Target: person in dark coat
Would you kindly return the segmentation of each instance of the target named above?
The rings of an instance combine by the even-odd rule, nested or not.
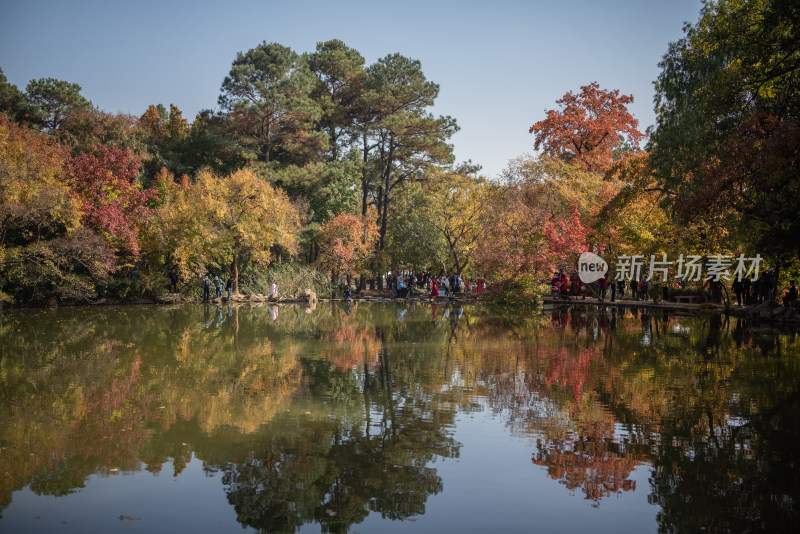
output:
[[[174,268],[172,268],[169,273],[168,276],[170,283],[170,288],[172,293],[176,293],[177,291],[178,276]]]
[[[205,275],[202,282],[203,296],[203,301],[208,302],[210,299],[210,293],[211,281],[207,275]]]

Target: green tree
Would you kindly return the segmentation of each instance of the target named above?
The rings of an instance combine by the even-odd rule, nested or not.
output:
[[[364,59],[359,52],[346,46],[342,41],[334,39],[316,44],[316,51],[306,56],[308,63],[318,82],[312,92],[314,99],[319,102],[322,112],[319,126],[327,134],[330,159],[336,161],[347,147],[353,132],[355,102],[363,91],[366,74],[364,67]]]
[[[412,183],[401,190],[394,203],[387,233],[387,248],[392,251],[392,267],[396,269],[410,267],[416,270],[430,270],[449,272],[447,267],[448,257],[448,246],[442,233],[433,222],[429,214],[431,202],[428,191],[419,183]]]
[[[26,94],[29,101],[36,111],[38,119],[44,130],[53,133],[57,131],[73,112],[79,109],[91,108],[91,103],[80,94],[81,86],[77,84],[51,78],[42,78],[28,82],[26,89]]]
[[[289,48],[276,43],[263,43],[245,53],[238,53],[227,76],[222,83],[219,104],[227,111],[244,147],[252,153],[255,159],[268,163],[272,161],[291,162],[313,159],[325,146],[325,135],[313,129],[314,123],[320,118],[321,112],[319,106],[310,95],[315,80],[304,59]]]
[[[8,82],[7,78],[0,68],[0,113],[4,113],[9,116],[12,120],[23,124],[30,125],[35,115],[35,111],[28,101],[24,93],[14,85]]]
[[[419,61],[410,59],[398,54],[393,54],[381,59],[368,68],[367,92],[362,100],[362,105],[373,111],[371,120],[362,125],[365,171],[372,179],[363,181],[362,187],[371,189],[372,201],[377,208],[380,233],[378,250],[384,250],[391,202],[397,190],[409,182],[426,180],[437,166],[449,164],[453,162],[452,147],[446,142],[458,129],[455,119],[448,116],[435,117],[427,111],[434,104],[440,88],[425,78]],[[363,199],[368,196],[365,188]],[[366,212],[366,206],[362,206],[362,212]]]
[[[216,114],[210,110],[201,110],[197,115],[192,123],[187,136],[179,149],[184,170],[188,174],[192,174],[206,167],[219,174],[229,174],[244,166],[247,161],[244,151],[236,142],[237,135],[234,124],[224,115]]]

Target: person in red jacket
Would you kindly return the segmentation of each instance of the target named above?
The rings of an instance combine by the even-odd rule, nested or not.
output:
[[[559,293],[560,285],[560,274],[556,271],[551,279],[551,295],[556,295]]]

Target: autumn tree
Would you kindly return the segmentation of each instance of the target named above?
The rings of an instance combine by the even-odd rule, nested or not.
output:
[[[105,277],[114,267],[114,257],[105,240],[85,228],[81,223],[83,215],[80,202],[76,199],[64,176],[65,151],[47,137],[11,121],[0,113],[0,302],[46,302],[50,297],[84,300],[94,295],[94,282]]]
[[[360,216],[350,213],[341,213],[323,225],[319,232],[320,252],[318,263],[322,269],[330,273],[334,282],[340,275],[354,276],[365,267],[365,262],[375,249],[378,233],[373,214],[365,216]]]
[[[619,90],[612,91],[601,89],[596,81],[583,87],[578,95],[570,91],[557,101],[561,109],[546,111],[546,118],[532,125],[529,132],[535,135],[535,150],[542,149],[544,154],[553,157],[562,158],[567,161],[577,161],[585,170],[604,171],[612,164],[614,157],[614,150],[625,143],[636,148],[644,136],[638,129],[638,121],[627,111],[627,105],[633,102],[633,95],[621,95]]]
[[[684,37],[670,44],[660,66],[662,70],[656,83],[656,103],[657,125],[652,137],[651,158],[656,181],[669,197],[676,213],[685,221],[707,213],[732,211],[739,216],[729,228],[732,233],[751,233],[753,249],[778,260],[795,259],[800,251],[795,237],[799,231],[797,154],[800,143],[800,110],[797,97],[797,85],[800,80],[800,61],[797,48],[800,15],[796,3],[785,0],[723,0],[706,4],[697,23],[686,26]]]
[[[589,230],[586,223],[588,204],[587,200],[595,196],[600,184],[598,175],[583,171],[575,165],[547,158],[536,159],[524,157],[513,160],[504,174],[504,182],[493,186],[488,192],[486,216],[483,220],[485,234],[476,251],[476,264],[482,272],[493,273],[497,278],[511,280],[527,274],[541,278],[562,262],[572,266],[581,252],[587,250]]]
[[[299,217],[296,209],[284,192],[258,177],[251,171],[244,169],[224,177],[218,177],[207,171],[199,174],[192,189],[190,206],[197,210],[200,253],[199,260],[206,264],[216,262],[229,265],[234,282],[234,289],[238,291],[238,276],[242,257],[245,252],[254,263],[265,266],[273,259],[272,250],[276,246],[290,254],[296,253],[299,228]],[[202,264],[195,267],[202,269]]]
[[[429,203],[425,212],[444,239],[448,247],[451,263],[446,272],[455,272],[458,276],[469,266],[476,247],[483,234],[483,220],[486,216],[487,189],[484,179],[448,173],[431,182],[429,190]]]
[[[144,190],[136,179],[140,162],[127,150],[101,146],[96,147],[98,154],[82,154],[68,159],[69,170],[68,179],[73,190],[81,202],[84,224],[102,235],[106,236],[117,251],[128,253],[135,257],[140,253],[139,235],[147,224],[152,211],[148,203],[155,195],[154,190]]]
[[[301,162],[319,153],[325,145],[325,135],[313,129],[314,122],[320,118],[320,107],[310,96],[315,79],[303,58],[289,48],[276,43],[264,43],[236,56],[228,76],[223,81],[219,103],[228,114],[240,137],[243,146],[253,153],[254,158],[266,163],[276,160],[286,162]]]
[[[139,118],[138,123],[147,153],[143,163],[145,177],[149,178],[162,168],[166,168],[171,172],[178,174],[185,172],[186,168],[183,157],[184,142],[190,133],[190,127],[179,108],[171,103],[168,110],[161,104],[149,106],[146,112]]]
[[[137,126],[136,118],[130,115],[120,113],[114,114],[86,107],[76,109],[65,118],[53,136],[62,145],[71,149],[72,155],[76,156],[82,153],[90,153],[98,156],[98,146],[112,147],[130,150],[134,155],[142,152],[143,147]]]

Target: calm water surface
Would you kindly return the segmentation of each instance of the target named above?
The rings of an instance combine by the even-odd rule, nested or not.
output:
[[[400,532],[787,532],[797,527],[800,504],[800,341],[797,336],[718,317],[692,318],[576,307],[548,312],[544,324],[510,327],[497,324],[477,308],[423,304],[343,304],[243,307],[210,306],[99,308],[5,311],[0,317],[0,532]]]

